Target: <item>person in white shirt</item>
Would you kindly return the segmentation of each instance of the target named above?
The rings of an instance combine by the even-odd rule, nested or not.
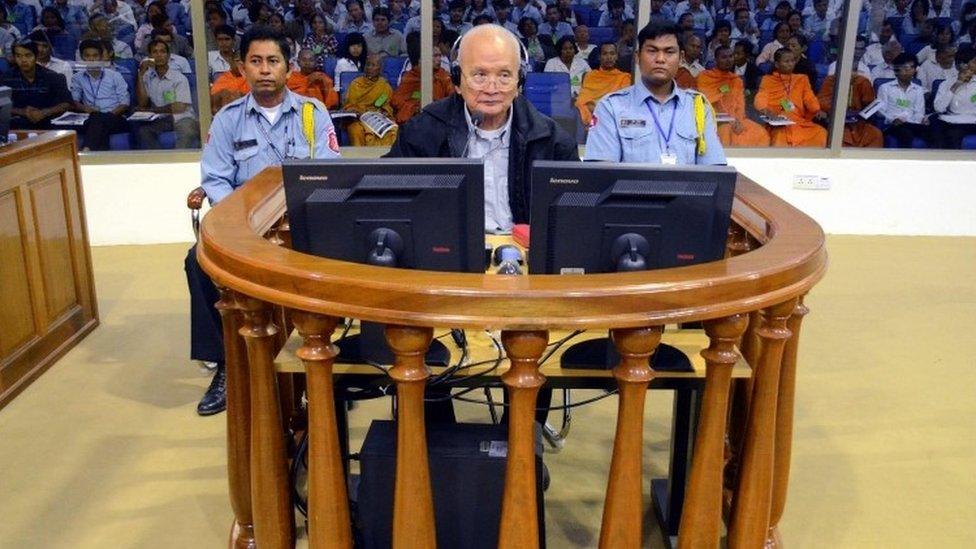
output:
[[[813,39],[820,39],[825,40],[829,33],[829,28],[832,18],[828,12],[828,0],[815,0],[814,5],[815,13],[807,15],[804,22],[804,28]]]
[[[916,72],[916,59],[912,54],[902,53],[892,61],[895,68],[896,80],[881,85],[878,91],[878,99],[880,103],[879,113],[888,125],[884,131],[885,137],[893,137],[897,142],[897,148],[911,148],[913,138],[919,137],[928,141],[929,133],[929,122],[925,115],[925,89],[920,85],[913,82]]]
[[[585,60],[578,57],[579,50],[576,45],[573,37],[567,36],[559,39],[556,43],[555,48],[558,56],[552,58],[547,61],[544,68],[544,72],[557,72],[568,73],[570,77],[571,90],[574,101],[579,93],[584,75],[591,70],[589,65]]]
[[[894,66],[894,60],[903,54],[903,48],[897,41],[891,40],[884,46],[882,53],[883,59],[883,63],[874,67],[871,71],[871,80],[874,82],[879,79],[892,79],[896,78],[896,72]]]
[[[941,45],[951,45],[955,44],[956,40],[955,34],[950,25],[936,25],[933,33],[934,37],[932,44],[926,46],[920,50],[916,55],[920,64],[934,59],[936,49]]]
[[[762,50],[756,60],[757,66],[767,62],[772,62],[775,52],[785,47],[792,33],[788,24],[784,22],[776,24],[774,31],[775,40],[767,44]]]
[[[965,50],[957,53],[955,58],[958,74],[954,79],[944,81],[935,97],[933,107],[935,111],[941,114],[939,124],[938,131],[934,132],[938,139],[937,145],[941,148],[950,149],[960,149],[964,138],[969,135],[976,135],[976,77],[976,51],[970,50]],[[955,120],[947,120],[950,115],[957,115],[959,119]]]
[[[733,43],[743,40],[747,40],[752,44],[755,49],[758,45],[760,32],[755,24],[750,11],[746,8],[737,8],[735,12],[730,38]]]
[[[38,65],[58,73],[65,77],[66,84],[71,82],[73,75],[72,65],[68,62],[52,56],[52,46],[46,33],[42,31],[34,31],[28,36],[37,46],[37,52],[36,61]]]
[[[891,41],[896,41],[894,29],[890,22],[885,21],[882,25],[876,42],[869,44],[866,50],[864,58],[865,63],[872,67],[884,63],[883,56],[883,48]]]
[[[587,26],[583,24],[575,26],[574,31],[575,42],[578,52],[577,57],[585,61],[587,61],[591,52],[597,47],[593,44],[589,43],[589,30]]]
[[[208,65],[211,83],[221,73],[229,71],[236,58],[235,45],[236,31],[230,25],[220,25],[214,31],[217,50],[208,52]]]
[[[936,80],[955,80],[958,74],[955,61],[957,50],[955,46],[949,45],[942,45],[937,49],[935,59],[921,64],[919,68],[918,75],[919,80],[930,94],[933,90],[933,85]]]

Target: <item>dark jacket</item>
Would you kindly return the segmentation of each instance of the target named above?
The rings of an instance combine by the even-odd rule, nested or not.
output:
[[[553,120],[537,111],[524,97],[519,96],[514,100],[508,172],[509,202],[515,223],[528,223],[530,210],[530,177],[532,162],[536,160],[564,160],[579,161],[578,148],[575,140]],[[432,103],[400,127],[397,139],[386,157],[415,157],[460,158],[465,151],[469,133],[464,111],[464,102],[458,93],[450,97]]]

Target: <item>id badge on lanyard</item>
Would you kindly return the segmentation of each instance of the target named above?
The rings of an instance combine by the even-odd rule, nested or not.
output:
[[[268,144],[269,147],[275,155],[278,160],[278,164],[282,164],[285,159],[285,155],[281,152],[276,144],[275,144],[267,130],[262,126],[261,120],[263,116],[256,113],[258,120],[256,121],[258,129]],[[290,136],[290,129],[286,129],[286,133]],[[282,117],[285,113],[280,113]]]
[[[652,115],[658,134],[663,146],[660,158],[661,165],[677,165],[677,155],[671,150],[670,143],[673,136],[674,126],[677,110],[677,105],[675,105],[672,111],[672,116],[669,125],[668,132],[665,134],[657,114],[649,101],[645,104]]]

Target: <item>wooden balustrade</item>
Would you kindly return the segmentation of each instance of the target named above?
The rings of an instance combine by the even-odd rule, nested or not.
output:
[[[228,469],[233,513],[231,546],[290,547],[295,543],[294,517],[288,485],[286,445],[273,357],[293,321],[304,341],[297,354],[305,364],[309,402],[309,539],[311,547],[351,547],[349,512],[334,409],[332,366],[336,351],[329,340],[340,316],[387,324],[387,340],[396,358],[389,373],[397,388],[397,449],[392,532],[394,548],[429,548],[437,544],[424,420],[423,391],[430,374],[422,360],[436,326],[499,330],[512,365],[501,378],[509,392],[509,444],[498,546],[524,548],[538,547],[533,420],[537,391],[546,382],[537,365],[552,330],[609,329],[622,361],[612,370],[619,387],[619,408],[600,538],[600,547],[639,547],[642,540],[642,433],[645,390],[656,375],[646,361],[661,339],[661,325],[703,320],[710,345],[701,352],[706,364],[704,393],[678,540],[680,547],[718,547],[725,504],[730,497],[728,547],[752,548],[781,543],[777,525],[785,509],[799,325],[806,311],[801,298],[823,277],[827,264],[823,233],[811,219],[744,177],[739,178],[726,260],[660,271],[580,276],[499,276],[418,271],[398,271],[308,256],[289,250],[280,169],[269,168],[217,205],[203,221],[197,255],[201,265],[223,290],[220,302],[228,361]],[[729,373],[741,354],[753,368],[752,379],[733,388]],[[274,317],[274,306],[288,308],[291,319]]]

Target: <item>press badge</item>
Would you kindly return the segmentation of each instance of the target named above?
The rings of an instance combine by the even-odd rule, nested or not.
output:
[[[785,112],[791,112],[794,110],[794,106],[793,102],[787,99],[784,99],[780,101],[781,108],[782,107]]]
[[[661,164],[666,165],[677,165],[677,155],[669,151],[662,153],[660,157],[661,161]]]

